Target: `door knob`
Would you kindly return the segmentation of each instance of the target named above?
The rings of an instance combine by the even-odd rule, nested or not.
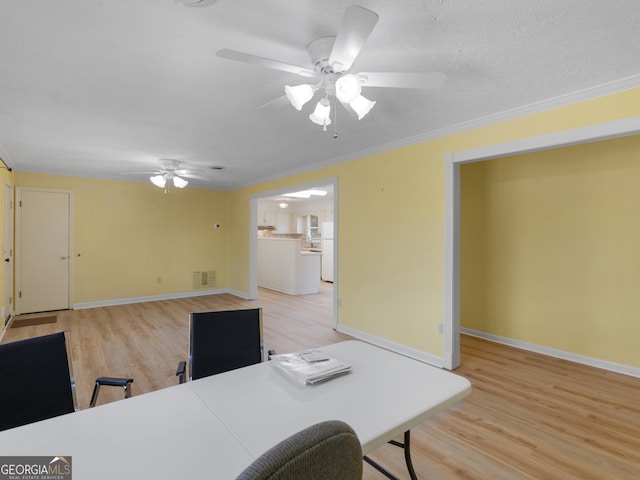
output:
[[[10,258],[5,258],[4,261],[8,263],[10,262]]]
[[[62,261],[63,260],[67,259],[67,256],[62,256],[60,257]]]

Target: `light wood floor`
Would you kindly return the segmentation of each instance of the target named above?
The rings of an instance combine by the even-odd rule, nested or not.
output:
[[[468,378],[473,384],[472,394],[462,403],[412,430],[414,466],[420,478],[437,480],[452,479],[577,479],[640,479],[640,379],[612,373],[462,335],[462,366],[455,372]],[[174,368],[187,354],[188,312],[259,306],[263,308],[265,348],[285,352],[336,342],[349,338],[334,331],[331,319],[331,286],[325,283],[321,294],[292,296],[261,289],[259,301],[247,301],[228,295],[220,295],[60,312],[57,323],[8,329],[2,343],[63,330],[70,334],[79,406],[87,409],[94,379],[98,376],[132,376],[135,380],[132,392],[136,395],[177,384]],[[401,451],[395,447],[385,446],[370,455],[403,479],[408,478]],[[99,403],[120,399],[123,394],[115,389],[104,388]],[[365,464],[365,480],[385,478]]]

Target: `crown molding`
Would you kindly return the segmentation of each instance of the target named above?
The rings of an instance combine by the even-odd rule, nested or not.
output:
[[[640,87],[640,74],[625,78],[533,103],[441,128],[403,139],[367,149],[360,150],[351,154],[336,157],[304,167],[293,169],[237,188],[246,187],[285,177],[303,173],[382,153],[429,141],[511,120],[606,96]]]

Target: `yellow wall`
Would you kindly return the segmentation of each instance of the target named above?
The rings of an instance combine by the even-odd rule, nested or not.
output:
[[[438,324],[443,321],[444,301],[444,159],[447,153],[475,148],[633,116],[640,115],[640,88],[461,133],[396,150],[241,189],[231,193],[233,224],[230,239],[230,265],[234,265],[230,277],[230,287],[240,291],[248,291],[249,211],[249,198],[252,194],[338,176],[338,247],[339,251],[338,292],[342,305],[339,309],[339,322],[343,325],[439,356],[443,353],[442,337],[438,333]]]
[[[70,190],[74,192],[74,226],[73,239],[74,303],[94,302],[192,291],[192,271],[216,270],[218,288],[226,288],[228,284],[228,192],[187,188],[183,190],[174,189],[166,195],[161,189],[149,184],[16,172],[15,177],[16,185]],[[222,228],[215,231],[213,223],[220,223]]]
[[[640,115],[640,88],[472,130],[407,147],[228,192],[187,189],[167,195],[150,185],[22,173],[16,173],[16,184],[75,190],[75,250],[82,255],[75,263],[76,303],[179,292],[191,290],[191,271],[203,269],[218,270],[219,287],[249,293],[249,239],[255,232],[255,225],[250,225],[250,198],[252,194],[338,177],[338,295],[342,303],[338,313],[342,325],[438,356],[443,354],[442,336],[438,333],[438,324],[443,321],[444,301],[444,156],[449,153]],[[211,230],[214,222],[223,224],[222,230]],[[162,284],[155,283],[158,276],[162,278]]]
[[[630,137],[465,165],[461,166],[461,296],[461,322],[463,326],[498,335],[623,364],[640,367],[640,350],[637,346],[640,328],[640,136]]]

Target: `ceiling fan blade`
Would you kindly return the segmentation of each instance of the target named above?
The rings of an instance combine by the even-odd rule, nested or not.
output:
[[[286,95],[282,95],[284,96],[279,97],[264,104],[256,108],[259,110],[266,108],[280,108],[286,105],[289,105],[290,103]]]
[[[192,173],[181,173],[183,174],[179,174],[178,176],[192,179],[203,180],[207,181],[211,179],[208,178],[203,176],[191,174]]]
[[[358,120],[358,115],[352,107],[347,103],[346,103],[339,100],[338,101],[344,108],[353,119]]]
[[[375,12],[355,5],[351,5],[347,9],[341,25],[336,37],[335,42],[329,60],[329,64],[337,71],[348,71],[359,54],[373,29],[377,23],[379,17]]]
[[[221,49],[216,52],[216,56],[226,59],[233,60],[269,68],[283,71],[300,75],[304,77],[312,77],[317,76],[315,72],[307,68],[297,66],[266,58],[228,49]]]
[[[446,78],[446,74],[439,72],[405,73],[379,72],[362,72],[357,75],[363,79],[362,86],[377,87],[408,88],[421,89],[431,89],[440,88],[444,85]]]
[[[184,175],[189,174],[194,172],[192,171],[203,171],[207,170],[203,167],[193,166],[186,166],[179,169],[174,170],[175,175]]]

